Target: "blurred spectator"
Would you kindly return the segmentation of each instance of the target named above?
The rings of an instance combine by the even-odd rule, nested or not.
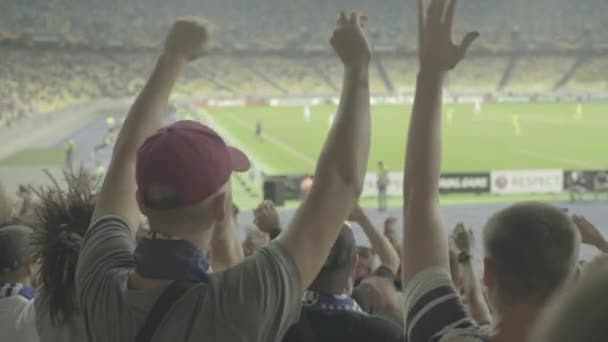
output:
[[[65,190],[60,187],[58,182],[51,177],[53,186],[37,188],[35,192],[40,199],[40,203],[36,210],[37,228],[34,237],[34,245],[36,249],[36,258],[41,263],[39,288],[35,296],[36,324],[41,341],[83,341],[87,340],[84,323],[78,303],[75,285],[75,272],[82,238],[91,222],[95,205],[95,197],[93,177],[82,170],[75,174],[67,170],[64,174],[67,186]]]
[[[38,271],[38,266],[35,260],[31,244],[33,230],[29,226],[9,225],[0,226],[0,336],[9,341],[35,342],[39,341],[37,332],[33,298],[34,298],[35,278]]]
[[[322,269],[303,296],[302,303],[302,309],[299,322],[290,328],[283,339],[284,342],[307,341],[402,341],[402,330],[398,325],[379,317],[369,315],[361,309],[357,302],[353,300],[348,289],[350,275],[357,261],[354,235],[350,227],[344,225]]]
[[[606,341],[608,334],[605,323],[605,315],[608,308],[608,258],[604,255],[587,266],[579,285],[562,296],[557,297],[538,322],[530,341],[541,342],[568,342],[575,341],[598,342]]]
[[[449,247],[438,201],[442,140],[441,136],[442,90],[446,74],[462,60],[471,44],[480,34],[474,32],[468,33],[460,45],[453,44],[451,37],[455,5],[453,0],[446,7],[442,1],[432,0],[425,16],[423,7],[419,9],[420,34],[419,47],[420,70],[409,130],[404,177],[405,217],[402,262],[402,276],[405,287],[405,332],[407,341],[429,341],[434,339],[444,341],[524,341],[547,303],[574,274],[577,266],[580,237],[572,221],[561,209],[542,203],[521,203],[513,205],[495,214],[487,223],[484,229],[483,243],[485,252],[483,281],[488,290],[488,298],[496,319],[493,332],[485,325],[479,325],[476,320],[484,321],[487,314],[473,316],[466,310],[450,276]],[[457,259],[471,270],[469,249],[471,240],[465,229],[463,238],[458,243],[461,249]],[[475,297],[476,304],[483,302],[479,289],[473,296],[467,295],[467,301]],[[462,281],[467,284],[468,277],[476,287],[477,281],[473,273]]]
[[[362,191],[370,140],[369,67],[371,52],[362,28],[361,16],[353,13],[340,19],[331,42],[345,67],[344,93],[335,124],[317,164],[315,185],[284,233],[266,247],[245,260],[234,226],[233,206],[229,181],[233,172],[244,172],[250,167],[249,161],[241,151],[227,146],[221,137],[208,127],[194,121],[181,121],[160,129],[175,81],[187,63],[201,56],[207,46],[207,28],[193,19],[177,21],[168,35],[164,49],[148,82],[136,99],[119,134],[107,174],[97,199],[94,216],[81,248],[76,274],[76,286],[88,330],[92,340],[131,341],[135,335],[137,340],[173,340],[181,335],[185,340],[277,341],[297,319],[303,289],[309,286],[323,265],[339,232],[340,226]],[[133,231],[139,224],[139,208],[149,218],[150,232],[134,247]]]

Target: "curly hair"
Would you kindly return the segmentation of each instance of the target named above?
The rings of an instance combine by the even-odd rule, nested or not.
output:
[[[97,184],[90,175],[83,168],[76,172],[68,171],[64,172],[64,177],[68,187],[64,190],[53,176],[45,171],[52,182],[51,186],[36,187],[32,189],[40,199],[40,203],[36,210],[37,223],[34,235],[35,256],[41,263],[39,278],[49,299],[49,309],[52,321],[57,324],[69,321],[78,310],[75,289],[75,272],[82,239],[90,224],[95,206]]]

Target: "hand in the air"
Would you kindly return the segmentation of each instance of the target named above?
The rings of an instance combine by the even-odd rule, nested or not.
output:
[[[581,235],[581,239],[584,244],[588,244],[596,247],[600,249],[603,249],[607,247],[608,243],[597,227],[586,218],[583,216],[577,215],[573,215],[572,218],[573,221],[577,227]]]
[[[467,51],[474,40],[479,37],[479,33],[475,31],[466,34],[461,44],[455,45],[452,41],[453,21],[456,4],[456,0],[432,0],[427,10],[426,19],[424,12],[424,0],[418,0],[418,17],[419,55],[421,72],[442,72],[447,71],[455,67],[464,57]]]
[[[345,66],[354,67],[363,67],[368,66],[371,58],[371,50],[365,32],[363,28],[366,17],[358,13],[352,13],[349,15],[342,11],[338,18],[336,29],[331,38],[330,43]]]
[[[385,220],[384,227],[384,234],[391,242],[398,241],[397,229],[397,222],[398,222],[396,218],[391,216]]]
[[[205,24],[199,18],[183,18],[177,20],[174,24],[166,39],[164,48],[166,54],[188,61],[194,60],[202,56],[205,52],[208,44],[209,34]]]
[[[254,211],[254,221],[259,230],[266,233],[270,234],[274,229],[281,228],[280,223],[280,219],[272,201],[263,201]]]
[[[474,235],[471,229],[467,229],[462,223],[458,223],[454,229],[452,236],[454,242],[454,246],[456,247],[458,251],[467,251],[467,252],[471,251],[473,247],[475,242]]]

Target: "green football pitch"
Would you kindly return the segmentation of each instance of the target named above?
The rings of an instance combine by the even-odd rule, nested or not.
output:
[[[579,107],[576,103],[540,103],[510,104],[485,104],[477,114],[472,104],[445,105],[443,109],[443,172],[486,172],[492,170],[557,168],[562,169],[608,169],[608,150],[605,145],[608,129],[608,104],[588,103]],[[336,110],[336,106],[312,106],[310,122],[306,122],[303,107],[267,107],[211,108],[204,110],[205,117],[232,143],[244,149],[257,166],[269,174],[295,174],[312,173],[317,159],[328,132],[330,117]],[[376,170],[377,161],[384,161],[390,170],[399,171],[403,166],[405,144],[411,107],[402,105],[372,107],[372,138],[371,153],[368,166],[369,170]],[[263,139],[257,139],[255,135],[256,122],[261,122],[263,129]]]

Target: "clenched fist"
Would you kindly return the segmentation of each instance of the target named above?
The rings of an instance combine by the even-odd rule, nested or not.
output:
[[[474,234],[470,228],[467,229],[462,223],[458,223],[454,229],[452,236],[454,244],[458,251],[463,251],[470,252],[474,246],[475,242]]]
[[[209,36],[208,31],[204,23],[199,18],[183,18],[176,21],[173,26],[167,37],[164,48],[166,54],[188,61],[194,60],[200,57],[204,54],[208,44]]]
[[[331,38],[330,43],[345,66],[355,67],[360,66],[367,66],[371,58],[371,51],[363,26],[366,17],[358,13],[351,13],[348,17],[345,12],[341,12],[337,22],[336,29]]]
[[[270,234],[273,230],[280,229],[280,219],[274,205],[271,201],[265,201],[259,206],[254,211],[254,221],[258,228],[263,232]]]

